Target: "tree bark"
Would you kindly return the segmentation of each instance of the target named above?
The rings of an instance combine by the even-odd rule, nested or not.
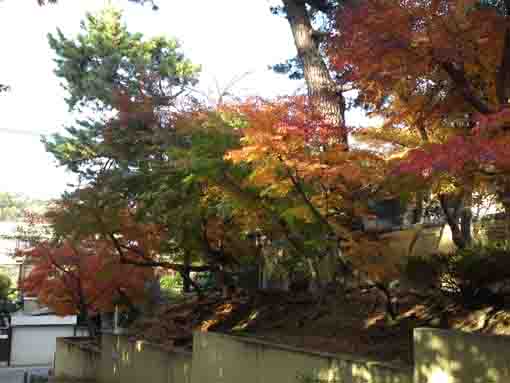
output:
[[[424,206],[425,193],[422,191],[418,191],[416,194],[416,204],[415,208],[413,212],[412,223],[414,224],[418,224],[422,222],[424,211]]]
[[[313,36],[314,30],[312,26],[306,3],[304,0],[283,0],[287,15],[288,20],[292,31],[299,58],[303,65],[304,75],[312,105],[316,112],[329,124],[338,127],[340,139],[341,143],[348,145],[347,133],[344,124],[345,101],[343,96],[332,79],[326,64],[322,56],[318,45]]]
[[[472,224],[471,197],[471,193],[467,198],[468,200],[463,203],[463,207],[460,216],[460,225],[461,233],[464,243],[468,246],[472,243],[472,233],[471,235],[472,228]]]
[[[187,251],[184,257],[184,262],[183,275],[184,273],[183,280],[183,291],[184,293],[188,293],[191,291],[190,274],[191,258],[188,252]]]
[[[499,191],[498,192],[498,198],[500,202],[503,206],[505,215],[504,219],[505,221],[505,233],[508,238],[510,235],[510,185],[506,180],[503,184],[503,185]]]
[[[472,239],[471,234],[471,223],[472,217],[469,203],[465,203],[465,195],[464,193],[460,196],[455,198],[454,202],[454,206],[451,206],[452,197],[448,195],[442,195],[438,197],[447,222],[452,232],[452,239],[455,245],[460,249],[466,248],[470,243]],[[469,194],[468,198],[470,198]]]

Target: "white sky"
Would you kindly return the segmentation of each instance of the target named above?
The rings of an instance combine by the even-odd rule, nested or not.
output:
[[[50,155],[46,153],[35,132],[44,133],[62,131],[62,125],[73,121],[63,100],[65,95],[53,73],[54,66],[46,35],[60,27],[68,37],[78,33],[81,20],[87,11],[98,11],[108,0],[60,0],[59,5],[40,8],[35,0],[0,0],[0,45],[2,52],[0,63],[0,83],[11,85],[11,92],[0,95],[0,191],[21,192],[30,196],[46,198],[58,196],[73,179],[71,175],[56,167]],[[142,7],[124,0],[112,0],[125,8],[125,21],[132,32],[141,32],[148,36],[162,34],[177,38],[182,42],[184,53],[203,68],[201,87],[206,92],[214,87],[215,78],[220,85],[225,85],[235,76],[248,72],[253,72],[239,84],[237,91],[244,94],[254,94],[268,96],[293,93],[301,84],[266,70],[269,65],[284,61],[294,55],[295,51],[289,27],[285,19],[271,15],[269,5],[275,1],[267,0],[159,0],[160,10],[154,13],[149,6]],[[12,134],[9,130],[33,132],[31,134]]]

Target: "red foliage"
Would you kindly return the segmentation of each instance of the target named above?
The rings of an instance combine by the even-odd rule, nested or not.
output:
[[[478,115],[477,127],[473,129],[470,135],[455,135],[443,143],[432,143],[424,145],[420,148],[412,150],[398,167],[398,173],[412,173],[427,178],[440,173],[447,173],[454,176],[460,176],[479,171],[498,173],[508,173],[510,169],[510,137],[505,131],[501,131],[501,126],[505,126],[510,114],[510,109],[504,109],[500,112],[489,115]]]
[[[137,302],[143,298],[145,283],[151,275],[151,270],[130,265],[120,264],[112,254],[109,244],[95,241],[88,248],[84,242],[77,246],[68,242],[56,247],[46,242],[24,252],[24,255],[34,267],[28,276],[22,283],[22,288],[26,294],[38,297],[39,301],[51,308],[59,315],[76,314],[85,310],[89,313],[106,312],[113,310],[115,300],[121,296],[127,297],[131,302]]]

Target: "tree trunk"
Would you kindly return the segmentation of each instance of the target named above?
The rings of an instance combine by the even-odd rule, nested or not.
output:
[[[472,239],[471,232],[471,222],[472,218],[471,209],[471,204],[465,202],[466,196],[463,192],[463,195],[456,197],[454,201],[450,195],[441,195],[439,198],[441,206],[446,218],[447,223],[451,230],[453,243],[460,249],[464,249],[470,244]],[[470,199],[472,195],[468,195],[467,198]],[[455,202],[452,207],[452,201]]]
[[[185,253],[184,259],[183,280],[183,292],[188,294],[191,290],[190,276],[190,272],[191,258],[188,252]]]
[[[510,185],[509,183],[505,181],[501,189],[498,193],[498,196],[499,200],[503,206],[505,214],[504,221],[505,219],[505,235],[508,239],[510,236]]]
[[[339,128],[340,134],[340,141],[346,145],[348,144],[347,133],[344,127],[345,119],[344,121],[345,103],[344,98],[331,77],[318,45],[313,36],[314,30],[312,26],[309,14],[304,0],[283,0],[287,15],[288,20],[292,31],[299,58],[303,65],[305,79],[312,104],[316,112],[328,123]]]
[[[465,204],[461,212],[460,219],[460,225],[461,233],[463,240],[466,245],[470,245],[472,241],[472,233],[471,235],[472,227],[472,219],[471,204]]]
[[[97,327],[96,325],[90,316],[88,308],[86,304],[82,302],[79,305],[79,314],[85,321],[87,328],[89,337],[94,338],[97,336]]]
[[[460,226],[461,234],[466,245],[467,246],[471,245],[472,241],[472,218],[473,190],[473,181],[472,179],[467,182],[462,194],[462,198],[460,215]]]
[[[424,211],[424,206],[425,193],[422,191],[420,191],[416,193],[416,204],[415,208],[413,212],[412,223],[414,224],[418,224],[422,222]]]

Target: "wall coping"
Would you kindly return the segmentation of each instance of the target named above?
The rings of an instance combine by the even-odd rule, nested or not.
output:
[[[383,368],[409,373],[413,371],[413,367],[403,363],[378,361],[363,357],[344,353],[331,353],[307,349],[284,344],[271,342],[266,340],[251,336],[232,335],[227,333],[211,332],[205,332],[198,330],[193,332],[193,334],[206,334],[222,338],[226,338],[240,342],[264,346],[292,352],[308,354],[325,358],[338,359],[355,363],[362,363],[368,366]]]
[[[176,354],[191,357],[193,353],[183,348],[175,347],[166,347],[160,344],[155,343],[141,339],[135,338],[134,334],[116,334],[112,331],[103,331],[101,336],[118,337],[125,338],[129,343],[133,343],[140,342],[144,346],[148,346],[169,354]]]
[[[82,341],[89,340],[93,338],[87,337],[59,337],[56,342],[60,341],[68,345],[70,345],[81,349],[85,351],[91,352],[97,354],[101,354],[101,349],[98,347],[96,348],[89,345],[82,344],[81,340]]]
[[[445,329],[429,327],[418,327],[413,329],[413,337],[421,333],[430,333],[435,334],[442,335],[446,337],[459,335],[460,336],[476,338],[482,338],[489,339],[492,341],[497,340],[510,342],[510,335],[493,334],[489,334],[473,332],[469,332],[456,329]]]

